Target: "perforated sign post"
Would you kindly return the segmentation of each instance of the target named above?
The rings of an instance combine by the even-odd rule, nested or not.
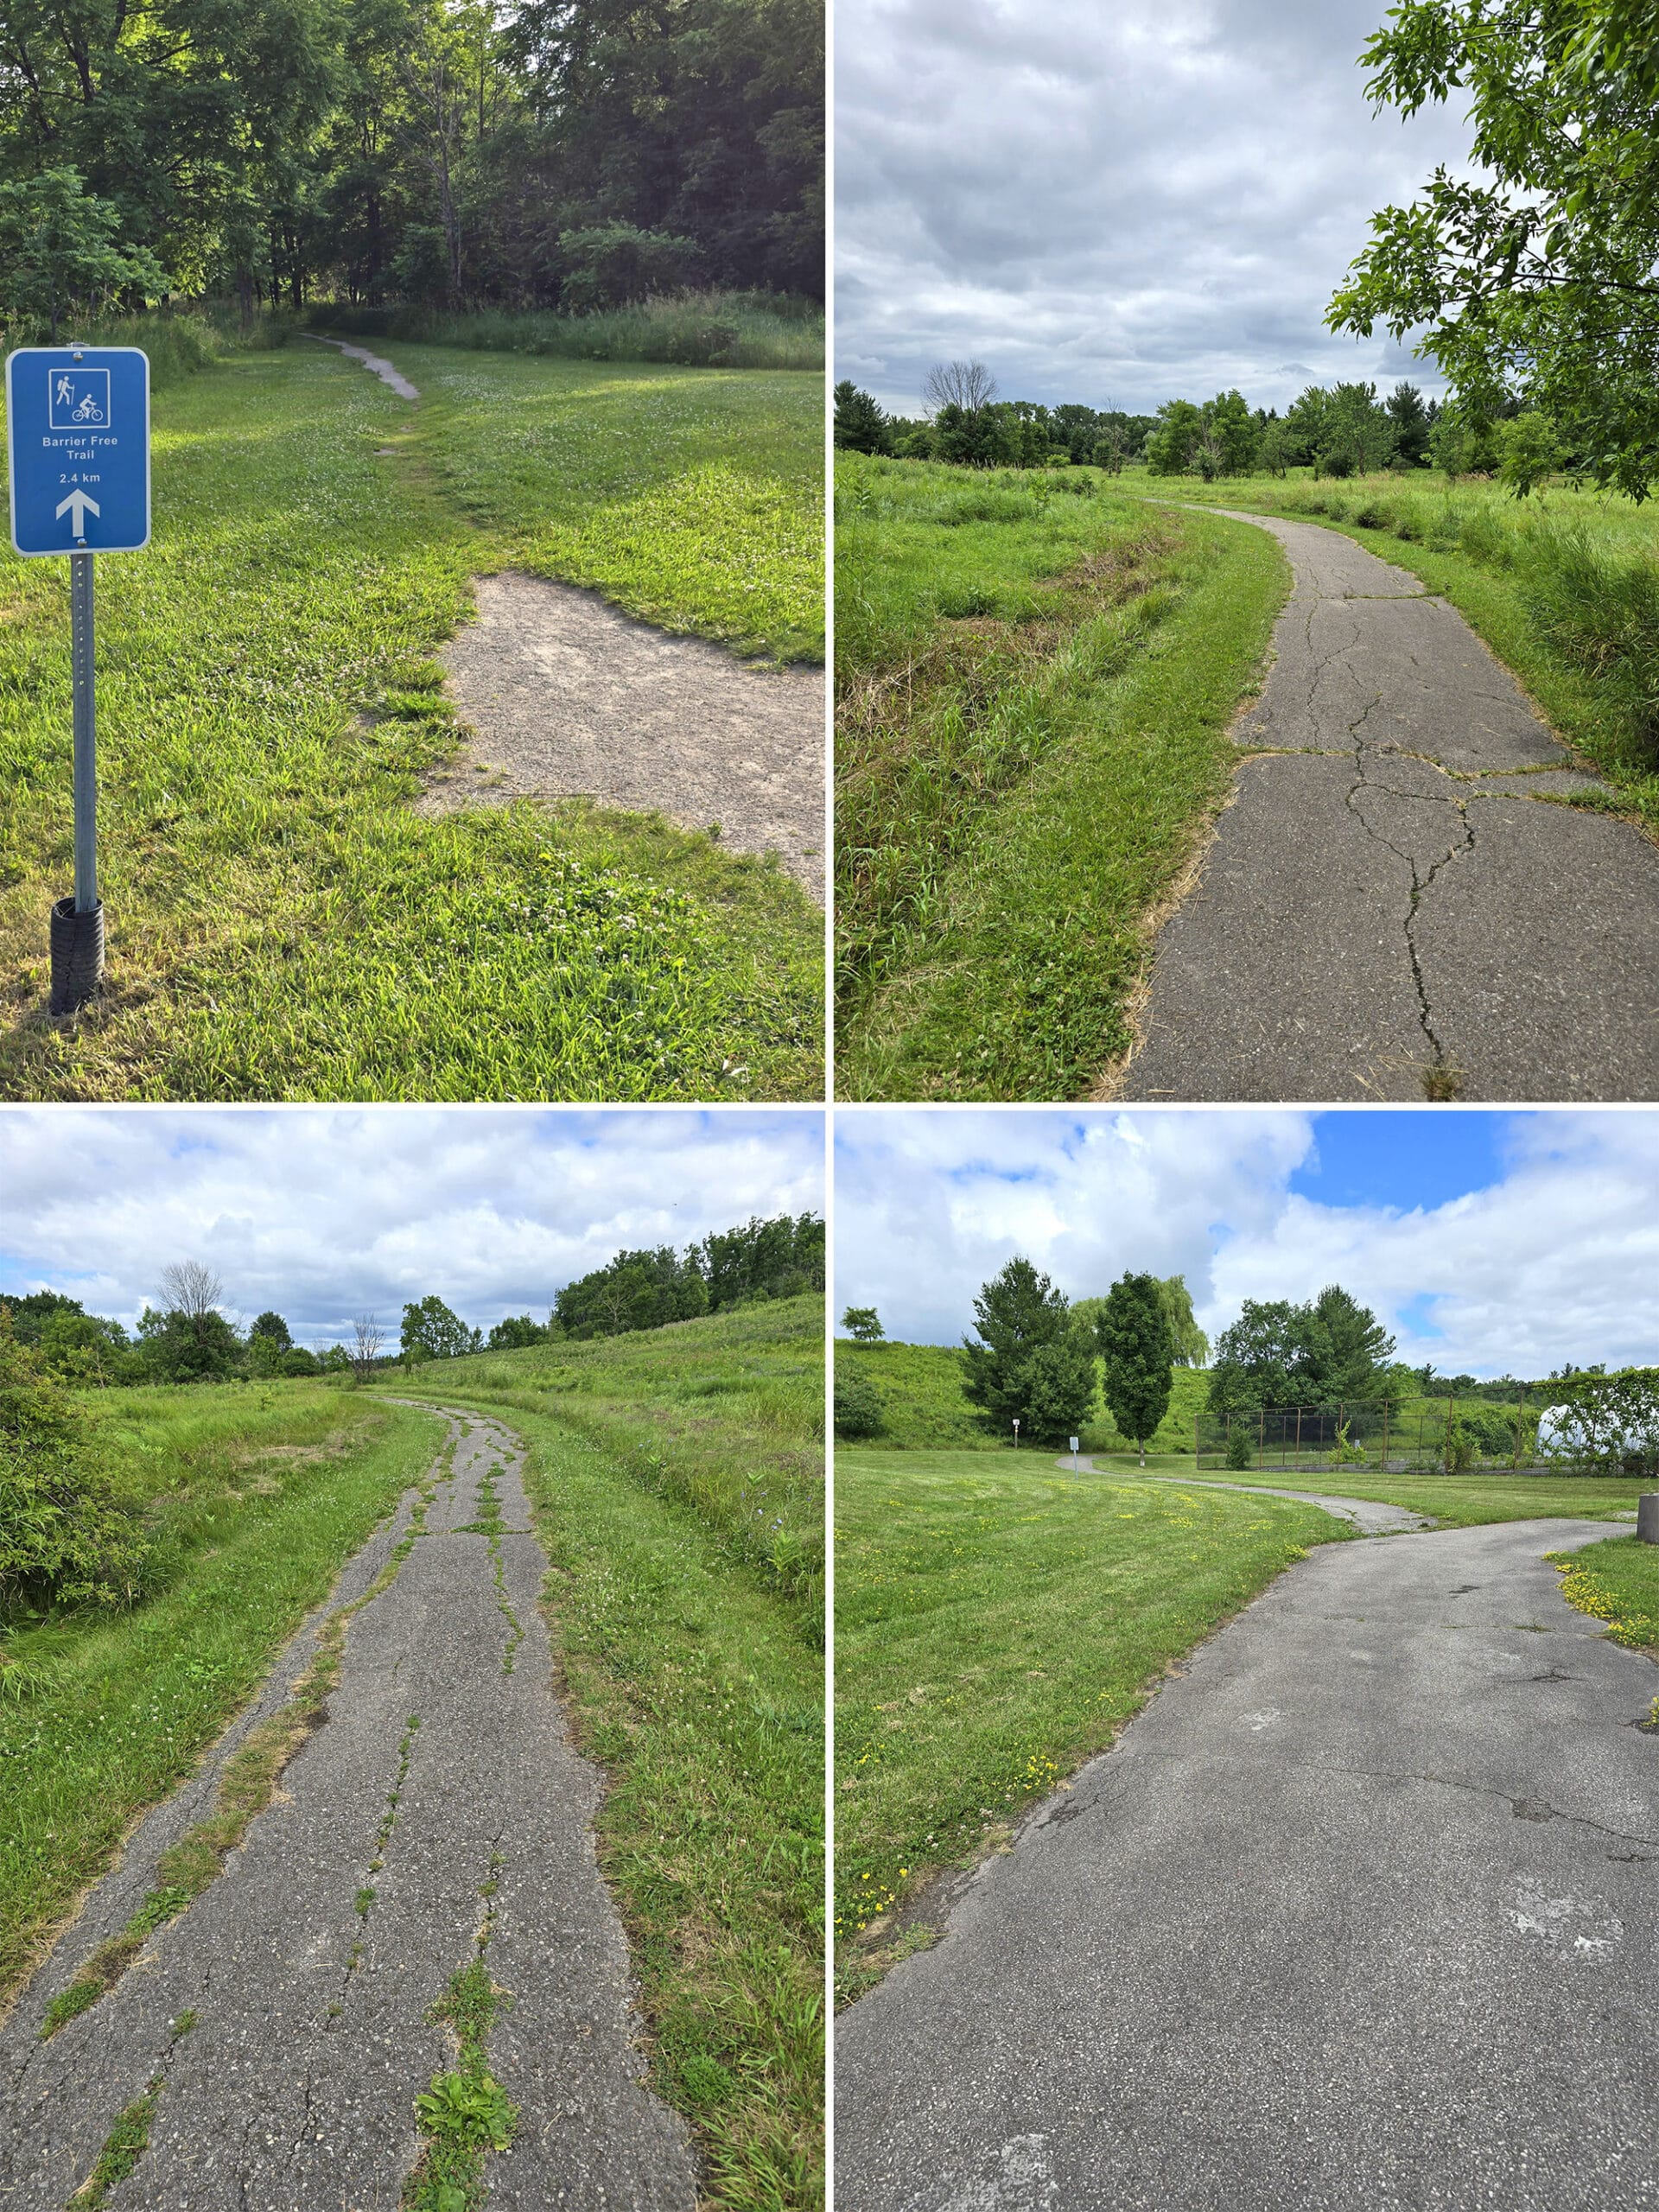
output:
[[[74,892],[55,903],[51,916],[51,1012],[73,1012],[92,997],[103,976],[105,916],[98,890],[93,558],[98,552],[140,550],[149,540],[150,495],[148,359],[139,348],[66,346],[19,349],[6,363],[11,536],[16,552],[26,556],[67,556],[70,562],[73,722]]]

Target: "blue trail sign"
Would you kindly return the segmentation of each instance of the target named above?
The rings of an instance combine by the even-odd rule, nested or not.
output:
[[[74,892],[54,904],[50,917],[51,1014],[75,1013],[94,995],[104,974],[105,915],[98,888],[93,556],[98,551],[140,550],[150,537],[148,357],[138,348],[67,346],[18,349],[5,362],[11,535],[16,552],[28,556],[68,556],[70,564],[73,738]]]
[[[60,346],[20,349],[7,360],[6,384],[12,543],[20,554],[35,556],[142,549],[149,538],[149,364],[139,348]]]

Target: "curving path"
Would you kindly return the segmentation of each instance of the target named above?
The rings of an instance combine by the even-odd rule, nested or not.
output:
[[[1387,1502],[1344,1497],[1304,1491],[1217,1480],[1208,1477],[1182,1478],[1144,1473],[1137,1468],[1129,1478],[1172,1484],[1189,1488],[1205,1487],[1282,1497],[1315,1505],[1351,1524],[1364,1535],[1376,1535],[1421,1530],[1433,1527],[1433,1518]],[[1084,1454],[1077,1463],[1079,1469],[1122,1478],[1119,1471],[1097,1468],[1093,1459]],[[1071,1454],[1055,1461],[1064,1471],[1071,1471]]]
[[[1546,728],[1515,681],[1449,604],[1337,531],[1242,512],[1230,518],[1272,532],[1288,553],[1295,581],[1274,634],[1274,658],[1262,696],[1234,730],[1246,753],[1197,884],[1158,936],[1140,1046],[1100,1094],[1141,1100],[1646,1099],[1659,1097],[1659,849],[1622,820],[1540,801],[1595,785]]]
[[[412,2100],[454,2060],[447,2032],[427,2017],[456,1972],[482,1954],[492,1980],[511,1995],[488,2032],[487,2067],[521,2111],[514,2147],[486,2164],[488,2204],[529,2212],[604,2206],[614,2212],[690,2212],[697,2192],[684,2126],[643,2084],[625,1936],[596,1867],[591,1827],[601,1778],[572,1749],[537,1601],[547,1561],[530,1528],[519,1441],[497,1422],[446,1415],[453,1450],[346,1568],[328,1603],[284,1652],[257,1707],[232,1730],[203,1773],[148,1816],[0,2031],[0,2207],[57,2212],[86,2181],[115,2117],[158,2081],[147,2151],[107,2201],[116,2212],[393,2212],[419,2148]],[[154,1886],[156,1858],[212,1806],[219,1770],[255,1720],[282,1707],[336,1609],[362,1597],[389,1565],[394,1579],[349,1619],[340,1677],[326,1713],[218,1878],[182,1916],[162,1927],[108,1994],[43,2042],[44,2006]]]
[[[1659,2204],[1659,2069],[1654,2066],[1654,1989],[1659,1986],[1659,1732],[1644,1732],[1659,1672],[1563,1601],[1543,1553],[1605,1537],[1605,1523],[1551,1520],[1322,1547],[1202,1647],[1104,1753],[1037,1811],[1008,1854],[991,1858],[959,1896],[938,1944],[905,1961],[837,2023],[836,2212],[1643,2212]]]

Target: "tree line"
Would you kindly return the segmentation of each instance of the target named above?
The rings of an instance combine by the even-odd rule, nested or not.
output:
[[[1027,1260],[1016,1255],[975,1296],[976,1329],[960,1348],[964,1391],[989,1433],[1034,1442],[1052,1445],[1077,1432],[1100,1402],[1141,1454],[1167,1414],[1176,1368],[1206,1369],[1206,1410],[1223,1422],[1263,1409],[1393,1404],[1428,1394],[1510,1406],[1541,1385],[1510,1376],[1484,1380],[1395,1360],[1395,1341],[1373,1313],[1339,1285],[1328,1285],[1308,1301],[1248,1300],[1212,1346],[1196,1320],[1185,1279],[1127,1271],[1105,1295],[1071,1300]],[[836,1377],[836,1418],[838,1432],[849,1438],[877,1434],[881,1424],[880,1389],[867,1373],[849,1370]],[[879,1345],[886,1337],[875,1308],[848,1307],[842,1326],[856,1343]],[[1564,1395],[1603,1371],[1592,1367],[1561,1370],[1547,1380],[1546,1395]]]
[[[297,311],[312,300],[586,309],[696,284],[823,296],[823,10],[815,0],[661,0],[648,10],[616,0],[176,0],[0,1],[0,320],[56,334],[63,318],[210,296]]]
[[[360,1380],[398,1359],[410,1365],[479,1351],[625,1333],[753,1302],[822,1291],[825,1279],[825,1230],[821,1217],[807,1213],[750,1221],[685,1248],[625,1252],[557,1292],[543,1321],[526,1313],[505,1316],[487,1331],[466,1322],[435,1293],[404,1304],[397,1347],[372,1312],[354,1318],[349,1339],[303,1347],[276,1311],[263,1312],[244,1328],[228,1316],[224,1281],[204,1262],[183,1261],[163,1268],[157,1300],[146,1303],[132,1333],[118,1319],[88,1313],[73,1296],[43,1290],[0,1301],[0,1325],[55,1381],[90,1388],[354,1373]]]

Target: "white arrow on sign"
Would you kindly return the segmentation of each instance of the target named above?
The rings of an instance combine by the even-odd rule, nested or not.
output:
[[[73,532],[78,537],[85,535],[85,515],[88,512],[96,516],[101,513],[99,504],[86,494],[81,488],[78,487],[55,508],[55,517],[60,519],[67,512],[71,514]]]

